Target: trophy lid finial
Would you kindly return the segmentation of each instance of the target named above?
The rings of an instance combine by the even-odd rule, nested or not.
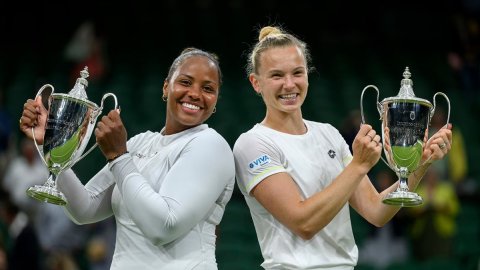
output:
[[[404,70],[403,74],[403,78],[401,81],[401,86],[397,96],[390,97],[386,98],[382,101],[382,104],[387,104],[393,102],[409,102],[421,104],[426,106],[430,108],[432,107],[432,105],[429,101],[415,96],[412,86],[413,86],[413,82],[411,79],[411,74],[408,65]]]
[[[75,97],[81,99],[87,99],[87,95],[85,89],[88,85],[88,81],[85,79],[89,77],[88,68],[86,65],[85,68],[81,71],[80,72],[80,77],[78,78],[77,79],[75,84],[73,88],[69,93],[70,96]]]
[[[411,74],[409,70],[409,69],[408,65],[403,73],[404,80],[403,78],[401,81],[401,85],[400,90],[398,94],[399,97],[407,97],[405,98],[411,97],[415,97],[412,86],[413,86],[413,81],[409,78],[411,78]]]
[[[88,66],[85,66],[83,70],[81,71],[80,72],[80,77],[78,78],[77,79],[76,83],[79,83],[85,86],[86,88],[88,85],[88,81],[85,79],[89,77]]]
[[[409,72],[409,68],[408,65],[403,73],[404,80],[403,78],[401,81],[401,86],[408,85],[414,86],[413,85],[413,81],[410,79],[411,75],[410,70]]]

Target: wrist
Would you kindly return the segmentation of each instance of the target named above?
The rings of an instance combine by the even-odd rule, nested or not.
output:
[[[353,163],[353,162],[346,166],[351,168],[349,169],[355,174],[361,176],[365,176],[370,171],[371,167],[367,166],[363,165],[365,164]]]
[[[129,151],[125,151],[121,153],[113,156],[109,158],[107,158],[107,162],[110,163],[117,159],[118,158],[128,153],[129,153]]]

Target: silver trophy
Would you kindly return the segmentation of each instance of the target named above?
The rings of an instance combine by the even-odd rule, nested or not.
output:
[[[450,115],[450,102],[447,96],[441,92],[436,92],[433,98],[434,106],[427,100],[415,96],[412,86],[411,74],[406,66],[401,83],[400,91],[397,96],[386,98],[379,103],[379,91],[377,87],[373,85],[369,85],[364,88],[361,94],[361,109],[362,123],[365,123],[363,108],[363,95],[368,88],[374,88],[377,92],[377,107],[382,123],[382,131],[381,129],[383,147],[387,162],[382,156],[382,160],[396,173],[399,178],[399,183],[396,190],[386,195],[383,199],[384,204],[402,206],[414,206],[422,204],[422,198],[418,194],[409,191],[407,182],[409,175],[413,173],[417,168],[425,163],[421,163],[424,147],[428,139],[428,128],[436,107],[436,99],[437,95],[441,95],[446,99],[448,106],[447,124],[448,124]],[[428,158],[425,162],[429,162]]]
[[[48,168],[50,174],[48,179],[44,185],[36,185],[27,189],[27,194],[32,197],[41,201],[59,205],[65,205],[67,201],[64,195],[56,189],[56,177],[63,171],[71,167],[93,150],[97,144],[93,145],[82,155],[88,143],[96,122],[97,117],[102,113],[104,100],[110,96],[114,98],[115,108],[118,108],[117,98],[114,94],[108,93],[103,96],[100,107],[87,99],[85,89],[88,85],[87,77],[89,76],[87,66],[81,73],[73,88],[68,94],[54,93],[53,85],[47,84],[41,87],[36,96],[37,97],[41,95],[45,89],[51,88],[51,92],[48,98],[48,115],[46,123],[43,144],[40,148],[35,138],[34,141],[37,149],[42,159]],[[34,135],[34,130],[32,127],[32,132]]]

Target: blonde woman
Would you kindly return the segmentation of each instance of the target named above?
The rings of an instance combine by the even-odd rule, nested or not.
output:
[[[249,206],[264,260],[262,267],[266,269],[353,269],[357,262],[358,252],[352,231],[349,210],[349,205],[374,226],[382,226],[396,214],[399,208],[382,204],[382,196],[396,189],[394,184],[379,194],[370,181],[366,173],[379,161],[382,149],[379,135],[368,125],[362,125],[354,140],[351,154],[349,147],[336,128],[329,124],[316,122],[303,119],[301,107],[307,95],[308,89],[309,53],[305,43],[278,27],[267,26],[261,29],[258,40],[250,54],[247,73],[254,91],[262,97],[266,107],[266,114],[263,121],[239,137],[234,146],[237,183]],[[427,144],[423,157],[432,156],[432,160],[442,159],[451,147],[451,130],[444,128],[435,134]],[[429,165],[428,163],[409,178],[410,189],[414,190]],[[448,146],[442,149],[438,146],[444,143]]]

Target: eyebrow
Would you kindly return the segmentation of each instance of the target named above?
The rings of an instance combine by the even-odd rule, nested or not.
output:
[[[274,70],[270,70],[266,72],[267,75],[271,75],[277,73],[282,73],[280,74],[286,73],[282,70],[276,69],[272,69]]]
[[[275,69],[267,71],[267,74],[280,73],[286,73],[282,70],[278,69]],[[292,71],[305,70],[306,70],[306,67],[304,66],[298,66],[294,68],[293,67]]]
[[[177,78],[181,76],[184,76],[192,80],[194,80],[194,77],[190,75],[183,73],[179,73],[178,77]],[[202,81],[204,82],[217,85],[220,84],[216,82],[211,80],[204,80],[206,81]]]

